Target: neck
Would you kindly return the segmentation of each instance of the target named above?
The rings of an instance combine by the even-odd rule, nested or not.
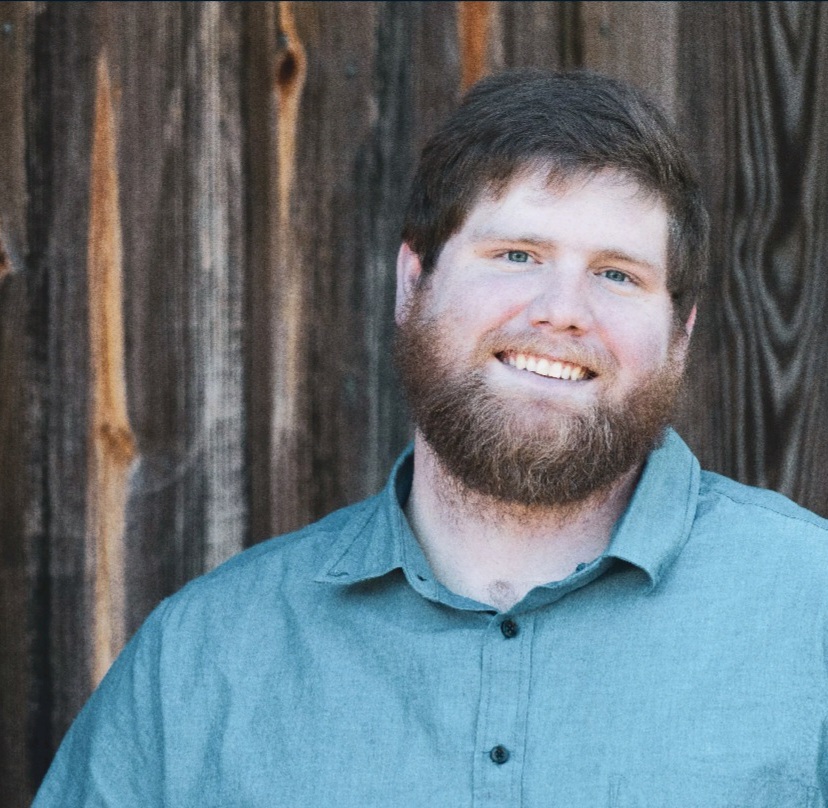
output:
[[[576,504],[548,507],[531,507],[501,502],[468,490],[445,470],[420,434],[415,437],[414,477],[410,496],[405,511],[412,529],[437,579],[455,593],[489,604],[504,611],[516,604],[534,587],[565,578],[580,564],[596,559],[608,546],[613,527],[622,514],[633,492],[641,469],[641,464],[628,472],[607,488]]]

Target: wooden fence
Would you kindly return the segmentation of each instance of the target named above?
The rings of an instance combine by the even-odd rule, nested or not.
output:
[[[828,507],[828,3],[487,2],[75,3],[0,2],[0,805],[26,806],[64,731],[124,641],[160,599],[249,544],[300,525],[378,488],[409,433],[389,362],[395,252],[406,185],[422,142],[471,81],[503,66],[588,67],[634,81],[663,101],[697,160],[714,218],[712,285],[699,322],[680,428],[707,466],[754,484],[775,487],[826,516]]]

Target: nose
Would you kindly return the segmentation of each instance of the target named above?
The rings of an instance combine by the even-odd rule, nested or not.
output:
[[[526,310],[531,326],[574,335],[585,333],[592,327],[594,320],[587,273],[583,267],[567,267],[559,266],[544,275],[542,282]]]

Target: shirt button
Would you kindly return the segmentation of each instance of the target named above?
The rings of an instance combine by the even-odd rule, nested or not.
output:
[[[489,754],[492,761],[497,765],[501,765],[507,762],[510,756],[509,752],[503,745],[497,745],[491,749]]]
[[[505,619],[500,625],[501,631],[504,637],[508,639],[514,638],[519,632],[519,627],[517,623],[511,619]]]

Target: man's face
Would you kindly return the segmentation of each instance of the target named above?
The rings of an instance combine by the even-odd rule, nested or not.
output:
[[[544,175],[528,175],[514,181],[499,198],[484,197],[472,210],[462,228],[446,242],[433,273],[422,277],[418,259],[404,246],[398,270],[398,363],[417,427],[446,468],[470,488],[506,501],[532,505],[565,504],[580,501],[641,461],[660,436],[671,412],[682,371],[689,329],[676,328],[667,282],[668,217],[664,205],[618,174],[608,172],[588,178],[577,178],[563,187],[548,187]]]

